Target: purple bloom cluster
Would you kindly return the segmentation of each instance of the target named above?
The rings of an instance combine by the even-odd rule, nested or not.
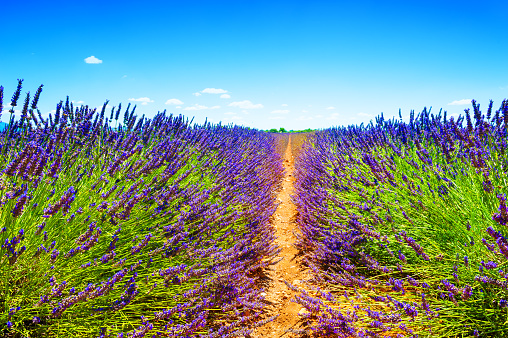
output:
[[[8,328],[28,322],[33,323],[26,330],[43,330],[58,337],[65,326],[73,325],[93,336],[151,336],[160,333],[164,336],[194,336],[208,331],[207,337],[234,336],[261,321],[259,315],[264,305],[254,273],[270,264],[278,252],[269,220],[276,207],[275,193],[283,174],[282,160],[276,149],[276,138],[266,133],[242,127],[192,123],[183,117],[160,112],[150,119],[135,114],[135,107],[128,106],[121,119],[120,107],[107,118],[105,108],[97,110],[87,106],[75,107],[69,99],[58,104],[55,113],[46,118],[34,113],[42,86],[21,121],[13,121],[0,135],[4,175],[0,182],[0,204],[6,211],[5,230],[0,231],[0,258],[9,262],[0,275],[10,299],[0,299],[6,306],[23,305],[10,315],[0,313],[0,323],[9,323]],[[120,332],[123,328],[114,326],[101,331],[99,324],[108,320],[126,323],[132,332]]]
[[[376,314],[397,315],[404,335],[414,335],[411,328],[433,327],[444,332],[443,327],[453,328],[453,335],[464,334],[456,319],[467,312],[469,328],[482,323],[481,333],[494,336],[498,323],[485,324],[483,314],[473,304],[481,300],[492,311],[501,316],[500,308],[506,307],[506,273],[495,271],[508,260],[508,244],[505,227],[508,223],[508,212],[504,190],[507,177],[508,100],[504,100],[499,111],[492,115],[492,100],[486,118],[472,101],[474,114],[447,119],[446,113],[432,114],[427,108],[416,116],[412,111],[409,123],[394,119],[386,121],[382,114],[368,125],[331,128],[309,136],[303,150],[296,161],[296,182],[294,199],[298,209],[299,236],[297,246],[305,255],[306,262],[314,273],[314,281],[337,295],[347,294],[336,301],[327,301],[318,294],[312,296],[302,289],[296,300],[311,313],[310,328],[323,335],[352,336],[368,336],[395,335],[395,328]],[[346,311],[341,303],[350,303],[352,317],[339,323],[329,313]],[[369,296],[381,310],[365,309],[365,300]],[[484,229],[496,243],[482,237]],[[354,289],[356,297],[347,296]],[[370,331],[366,331],[366,323],[370,323]]]

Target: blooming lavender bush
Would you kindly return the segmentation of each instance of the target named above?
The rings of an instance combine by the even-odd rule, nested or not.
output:
[[[4,335],[43,336],[96,336],[141,337],[147,334],[169,337],[223,337],[249,333],[246,328],[260,323],[258,316],[262,307],[253,272],[269,263],[278,250],[273,243],[274,234],[268,223],[275,206],[274,192],[283,172],[280,156],[275,152],[274,138],[265,133],[240,127],[205,124],[193,125],[182,117],[159,113],[152,119],[135,116],[135,107],[106,109],[107,101],[100,112],[87,106],[75,107],[68,101],[58,103],[55,115],[43,119],[37,107],[42,85],[32,99],[27,93],[20,119],[16,120],[13,113],[21,94],[21,79],[11,101],[10,123],[0,134],[0,242],[0,331]],[[0,86],[0,113],[3,105],[3,88]]]
[[[437,337],[467,336],[502,337],[507,330],[508,267],[508,213],[506,205],[508,158],[507,150],[508,104],[506,99],[494,114],[491,101],[486,114],[482,114],[479,105],[473,100],[473,115],[469,109],[456,120],[441,113],[435,115],[426,109],[416,116],[411,112],[409,124],[398,120],[385,120],[382,115],[369,125],[334,128],[319,132],[306,143],[304,151],[296,163],[296,197],[302,234],[297,245],[307,254],[307,262],[314,272],[318,287],[302,289],[296,300],[309,310],[310,328],[318,335],[355,336],[422,336]]]

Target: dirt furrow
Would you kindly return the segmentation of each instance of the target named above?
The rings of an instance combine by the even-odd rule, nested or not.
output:
[[[273,225],[276,230],[276,243],[282,250],[278,256],[284,258],[269,270],[265,271],[266,275],[265,282],[267,288],[265,300],[268,305],[266,309],[266,316],[279,315],[277,319],[258,328],[251,337],[255,338],[276,337],[292,337],[293,335],[287,332],[288,329],[295,328],[299,322],[298,312],[303,308],[298,304],[290,301],[294,296],[295,292],[288,288],[284,282],[284,280],[294,285],[298,285],[302,279],[306,278],[306,274],[303,269],[298,257],[298,251],[292,244],[297,240],[293,233],[297,231],[296,220],[296,216],[297,210],[290,197],[293,193],[294,177],[293,173],[294,169],[294,159],[291,149],[291,138],[290,136],[284,159],[285,175],[283,179],[282,188],[278,195],[278,200],[280,203],[273,217]]]

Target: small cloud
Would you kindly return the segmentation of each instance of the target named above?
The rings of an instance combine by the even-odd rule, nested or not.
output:
[[[83,104],[86,102],[79,100],[81,101],[77,101],[76,104]]]
[[[165,102],[166,105],[181,105],[185,103],[178,99],[170,99]]]
[[[228,112],[224,113],[224,115],[236,115],[236,113],[234,112]]]
[[[271,112],[269,113],[271,114],[287,114],[291,111],[287,110],[275,110]]]
[[[268,118],[271,120],[280,120],[285,119],[285,116],[272,116]]]
[[[340,118],[340,114],[338,113],[334,113],[330,114],[327,118],[329,120],[338,120]]]
[[[21,110],[14,110],[14,113],[17,114],[21,113]],[[12,108],[6,108],[2,111],[6,112],[10,112],[8,111]]]
[[[232,114],[227,114],[228,116],[223,118],[222,121],[223,122],[228,123],[232,122],[237,124],[240,123],[244,123],[243,117],[239,116],[234,113]]]
[[[296,119],[300,121],[305,121],[312,120],[315,118],[308,116],[302,116],[304,115],[300,116]]]
[[[315,118],[321,118],[324,116],[320,114],[318,115],[316,115]]]
[[[325,108],[328,110],[332,110],[336,108],[332,106]]]
[[[181,107],[182,106],[177,106],[174,108],[180,109]]]
[[[104,105],[101,105],[96,107],[97,111],[99,111],[99,112],[103,109]],[[113,107],[109,104],[104,108],[107,112],[107,110],[112,108]]]
[[[133,98],[129,98],[128,100],[130,101],[141,102],[142,105],[147,105],[149,103],[155,102],[147,97],[142,97],[137,99]]]
[[[288,104],[281,104],[282,107],[284,107],[288,106]]]
[[[247,114],[249,114],[249,112],[245,110],[242,110],[242,113]]]
[[[300,111],[303,113],[307,113],[309,111],[305,110]]]
[[[221,97],[219,98],[227,99],[232,97],[228,94],[223,94],[219,96]]]
[[[191,111],[200,110],[204,110],[209,108],[206,106],[201,105],[197,104],[194,105],[189,107],[185,107],[184,110],[190,111],[193,110]]]
[[[127,78],[127,75],[123,75],[122,78]]]
[[[229,92],[228,91],[223,89],[213,88],[205,88],[205,89],[200,92],[202,93],[217,94],[221,94]]]
[[[365,117],[373,117],[373,115],[361,112],[357,114],[358,116]]]
[[[195,104],[193,106],[187,107],[183,109],[188,111],[192,110],[193,111],[199,110],[214,109],[219,109],[220,107],[221,106],[216,106],[208,107],[203,105]]]
[[[470,104],[472,100],[470,99],[464,99],[460,100],[453,101],[450,103],[447,104],[449,105],[466,105]]]
[[[237,107],[243,109],[256,109],[263,108],[265,107],[261,104],[253,104],[251,101],[247,100],[243,100],[245,101],[233,102],[231,103],[227,106]]]
[[[194,93],[191,95],[197,96],[201,96],[201,93],[197,92],[195,93]]]
[[[99,64],[103,62],[103,61],[99,59],[92,55],[92,56],[85,58],[84,61],[89,64]]]

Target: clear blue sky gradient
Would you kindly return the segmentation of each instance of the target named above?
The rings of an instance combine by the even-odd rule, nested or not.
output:
[[[284,127],[288,129],[321,128],[367,122],[383,111],[385,117],[397,116],[399,107],[405,117],[411,110],[420,111],[426,106],[437,112],[441,107],[450,114],[461,114],[470,104],[449,105],[455,101],[476,99],[484,109],[491,98],[497,110],[504,98],[508,98],[508,2],[504,1],[315,1],[90,1],[3,1],[0,5],[2,16],[2,35],[0,51],[0,84],[5,87],[4,101],[10,101],[19,77],[24,79],[24,91],[34,92],[40,84],[45,84],[39,106],[45,115],[69,94],[71,100],[95,107],[110,99],[110,107],[138,103],[137,112],[150,117],[162,110],[191,117],[201,123],[206,117],[213,122],[234,123],[262,129]],[[200,93],[206,88],[223,89],[230,98],[221,98],[220,94]],[[103,61],[97,64],[86,63],[85,59],[93,56]],[[165,104],[170,99],[179,99],[183,104]],[[6,121],[9,115],[4,111],[1,120]],[[147,97],[150,102],[132,101]]]

